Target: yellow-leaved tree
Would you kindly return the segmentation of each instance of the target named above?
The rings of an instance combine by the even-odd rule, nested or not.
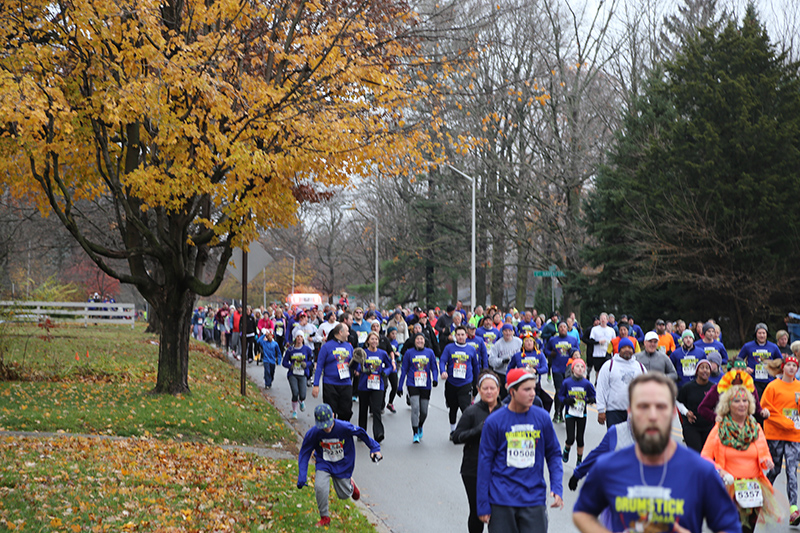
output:
[[[414,129],[404,123],[402,114],[419,95],[408,73],[414,64],[415,44],[408,38],[417,20],[405,2],[394,0],[72,0],[68,2],[30,0],[0,5],[0,180],[14,196],[27,199],[58,217],[94,262],[108,275],[137,287],[162,322],[156,393],[188,392],[188,342],[192,307],[197,296],[211,295],[219,286],[234,246],[245,246],[257,237],[258,228],[292,221],[299,202],[327,188],[347,184],[353,175],[393,171],[397,153],[413,159],[421,145]]]

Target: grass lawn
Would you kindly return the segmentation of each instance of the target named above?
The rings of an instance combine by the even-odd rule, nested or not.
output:
[[[143,326],[133,329],[121,326],[91,327],[59,327],[51,330],[51,336],[37,326],[5,326],[4,341],[7,345],[3,361],[20,375],[20,380],[0,382],[0,430],[57,431],[111,435],[168,437],[183,440],[199,440],[211,443],[271,444],[283,441],[289,448],[294,446],[296,437],[254,385],[249,382],[247,398],[239,394],[239,374],[202,343],[192,343],[189,362],[189,395],[150,395],[156,381],[158,337],[143,333]]]
[[[48,332],[35,326],[0,325],[0,430],[79,433],[129,437],[124,439],[0,437],[0,530],[59,531],[306,531],[318,520],[313,489],[296,490],[297,461],[277,461],[221,448],[215,444],[239,444],[296,449],[296,435],[254,385],[248,382],[248,397],[239,395],[239,372],[201,343],[193,343],[189,363],[190,394],[178,396],[152,396],[157,366],[157,337],[124,326],[60,326]],[[332,526],[341,531],[375,531],[355,507],[331,498]]]

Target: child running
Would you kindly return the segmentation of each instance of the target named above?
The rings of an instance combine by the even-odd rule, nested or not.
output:
[[[572,376],[565,379],[558,393],[559,400],[566,408],[566,428],[567,436],[562,455],[562,461],[566,464],[569,460],[571,446],[577,439],[577,459],[576,466],[581,464],[584,450],[584,438],[586,423],[586,405],[595,402],[596,393],[594,387],[586,377],[586,362],[576,357],[572,363]]]
[[[346,421],[335,419],[332,409],[329,405],[324,403],[314,408],[315,424],[305,435],[301,447],[298,460],[299,470],[297,484],[299,490],[307,484],[308,464],[313,450],[316,463],[315,490],[320,519],[316,525],[320,527],[329,525],[331,521],[329,513],[329,501],[330,481],[332,480],[338,498],[358,500],[360,496],[360,491],[351,477],[355,466],[355,448],[353,437],[359,437],[370,449],[370,455],[374,462],[381,459],[380,444],[370,438],[364,429],[353,425]]]

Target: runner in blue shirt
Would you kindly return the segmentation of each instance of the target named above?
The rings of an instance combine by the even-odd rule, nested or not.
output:
[[[755,340],[748,342],[743,346],[738,355],[738,359],[744,360],[747,365],[747,371],[753,378],[760,397],[763,396],[764,390],[769,382],[775,379],[767,370],[767,361],[774,359],[783,360],[782,355],[777,345],[767,340],[768,329],[765,323],[758,323],[755,328]]]
[[[691,382],[695,379],[697,365],[699,360],[707,359],[707,355],[704,351],[694,346],[694,335],[692,331],[687,329],[682,334],[680,340],[679,347],[670,354],[670,358],[677,371],[678,379],[678,386],[679,390],[685,385]]]
[[[727,365],[729,357],[725,346],[719,341],[715,339],[716,332],[714,324],[710,322],[706,322],[702,327],[703,338],[695,342],[694,345],[697,349],[703,350],[707,357],[713,351],[719,352],[722,358],[723,366]]]
[[[351,498],[357,501],[360,497],[360,492],[352,478],[355,462],[355,446],[352,437],[359,437],[369,448],[373,461],[381,460],[380,444],[371,439],[364,429],[341,420],[334,420],[334,413],[329,405],[321,404],[314,409],[315,425],[305,434],[298,458],[299,469],[297,483],[298,489],[302,489],[307,483],[308,465],[312,452],[315,458],[315,491],[318,508],[321,519],[316,525],[320,527],[327,526],[332,522],[329,515],[329,499],[330,483],[332,480],[337,496],[341,499]]]
[[[352,416],[353,390],[350,369],[350,363],[352,359],[353,347],[348,341],[349,329],[345,323],[339,323],[331,331],[328,336],[328,341],[321,347],[318,357],[314,377],[314,385],[312,391],[312,397],[318,398],[320,381],[322,378],[324,383],[323,394],[323,402],[330,405],[339,419],[349,421]]]
[[[550,363],[551,361],[550,370],[552,375],[554,390],[557,393],[560,389],[566,374],[566,369],[567,363],[573,352],[580,351],[579,341],[573,337],[568,335],[568,324],[563,320],[558,323],[557,334],[549,338],[544,347],[544,353]],[[563,411],[563,405],[556,394],[553,418],[553,422],[564,422]]]
[[[385,384],[386,374],[392,367],[392,360],[385,350],[378,348],[379,336],[377,332],[372,331],[368,334],[364,348],[365,352],[364,361],[358,364],[355,371],[358,382],[359,411],[358,416],[359,426],[366,429],[367,425],[368,414],[372,414],[373,426],[373,434],[375,439],[379,444],[383,440],[385,435],[382,420],[383,403],[385,396]]]
[[[480,371],[481,370],[488,368],[488,352],[484,340],[480,337],[476,335],[476,326],[472,323],[466,324],[467,330],[467,338],[466,343],[474,348],[478,358]]]
[[[605,531],[597,517],[606,507],[610,508],[610,531],[672,531],[676,533],[701,533],[704,519],[712,532],[741,533],[741,525],[738,512],[713,464],[700,457],[695,451],[677,445],[671,437],[671,425],[674,414],[677,390],[674,382],[661,373],[653,372],[636,377],[629,385],[630,418],[636,445],[605,456],[591,469],[574,508],[573,521],[582,533]]]
[[[295,345],[287,350],[282,360],[282,366],[288,369],[287,378],[289,383],[292,396],[291,400],[292,404],[292,418],[296,419],[297,415],[298,401],[301,412],[305,410],[305,403],[307,388],[307,378],[311,375],[310,371],[313,366],[313,354],[310,348],[306,346],[302,335],[298,335],[295,339]]]
[[[493,318],[487,314],[483,321],[483,326],[477,329],[476,336],[481,337],[485,344],[487,352],[491,351],[491,349],[496,341],[502,337],[500,331],[493,324]]]
[[[596,399],[596,393],[594,387],[586,377],[586,363],[581,359],[576,358],[572,364],[572,377],[565,378],[557,395],[560,402],[564,405],[566,412],[566,426],[567,436],[561,460],[566,464],[569,460],[570,450],[573,443],[577,442],[577,461],[576,466],[581,464],[583,458],[585,429],[587,416],[587,405],[595,403]]]
[[[414,347],[407,350],[403,356],[401,372],[398,389],[398,394],[402,394],[403,386],[407,384],[407,392],[412,410],[411,417],[413,436],[413,443],[419,443],[423,435],[423,425],[427,417],[432,384],[435,388],[438,384],[438,368],[435,356],[431,349],[425,347],[425,336],[421,333],[416,333],[413,339]]]
[[[547,512],[546,507],[548,494],[543,465],[547,462],[551,487],[549,494],[554,500],[550,507],[563,508],[562,493],[563,468],[560,459],[560,446],[547,412],[532,405],[535,397],[536,378],[524,369],[512,369],[507,375],[506,383],[511,399],[508,405],[497,410],[486,419],[482,432],[479,450],[477,493],[477,512],[482,522],[488,523],[490,533],[496,532],[547,531]]]
[[[476,352],[472,346],[466,344],[467,335],[465,326],[459,325],[455,331],[455,342],[447,345],[443,351],[440,360],[440,374],[445,383],[445,400],[449,410],[450,430],[451,436],[456,426],[457,415],[459,408],[463,412],[471,403],[472,396],[477,387],[477,378],[479,371],[479,365]]]

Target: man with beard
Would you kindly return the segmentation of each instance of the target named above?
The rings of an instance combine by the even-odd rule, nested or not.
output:
[[[673,531],[677,533],[699,532],[703,530],[703,520],[713,532],[741,532],[741,526],[736,508],[714,466],[694,451],[678,445],[670,437],[677,392],[674,382],[661,373],[648,373],[633,379],[628,389],[631,421],[635,445],[606,456],[591,469],[573,510],[573,522],[582,533],[613,531]],[[602,525],[597,517],[607,507],[610,524]]]

